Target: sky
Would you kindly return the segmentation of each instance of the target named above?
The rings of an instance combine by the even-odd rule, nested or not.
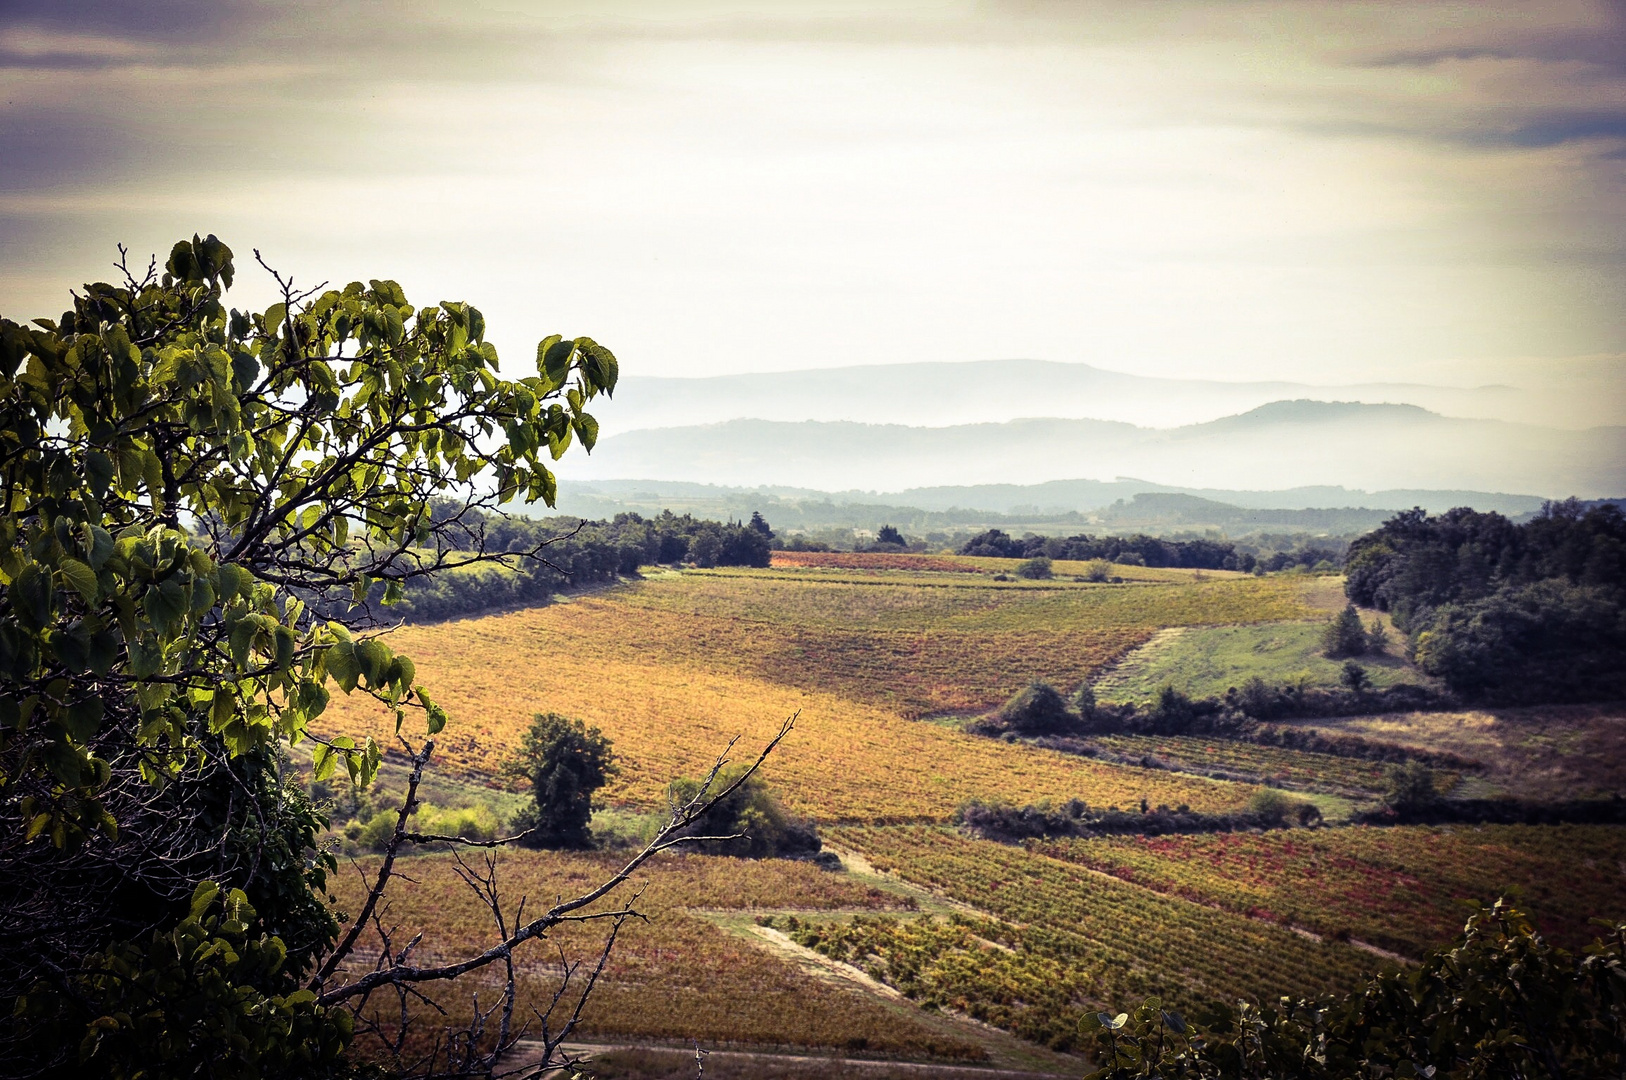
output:
[[[1626,3],[1384,3],[1028,0],[1006,3],[438,2],[288,3],[0,0],[0,314],[19,320],[62,311],[70,285],[107,276],[120,241],[142,257],[194,232],[219,234],[247,264],[253,248],[305,285],[389,276],[417,303],[463,298],[482,308],[511,373],[523,374],[544,334],[590,335],[615,350],[628,375],[693,376],[876,363],[1030,357],[1167,377],[1569,386],[1592,403],[1622,399],[1626,367]],[[269,304],[268,279],[245,269],[232,296],[243,307]]]

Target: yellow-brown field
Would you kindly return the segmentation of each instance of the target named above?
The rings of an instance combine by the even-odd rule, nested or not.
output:
[[[765,742],[786,715],[800,713],[797,729],[766,773],[792,809],[824,821],[944,820],[968,798],[1028,802],[1080,798],[1092,805],[1167,804],[1219,811],[1245,803],[1252,789],[1002,744],[911,719],[928,713],[985,711],[1037,677],[1069,689],[1164,626],[1301,617],[1320,606],[1315,579],[1235,579],[1113,586],[1003,586],[982,575],[896,573],[877,583],[813,569],[674,573],[546,607],[397,631],[390,644],[416,661],[418,677],[454,717],[439,741],[440,764],[463,774],[495,776],[535,712],[558,711],[598,726],[613,740],[624,771],[604,794],[611,802],[658,806],[672,777],[698,774],[736,734],[746,751]],[[336,701],[329,711],[345,731],[390,736],[394,721],[358,698]]]
[[[1027,802],[1081,798],[1093,805],[1128,804],[1141,800],[1215,810],[1241,805],[1253,790],[1151,770],[1118,768],[1075,757],[996,742],[913,720],[829,694],[803,691],[756,679],[666,665],[591,658],[571,651],[568,641],[547,631],[556,607],[403,632],[394,643],[417,660],[419,676],[454,717],[438,741],[442,765],[461,772],[494,774],[538,710],[559,711],[598,726],[612,739],[623,772],[603,793],[609,801],[648,807],[661,805],[668,782],[678,775],[699,775],[735,734],[747,752],[767,742],[784,716],[800,711],[796,731],[777,752],[765,774],[790,808],[823,821],[943,820],[970,797]],[[346,729],[385,738],[393,732],[393,718],[357,698],[335,705]],[[491,650],[510,658],[500,671],[470,661]]]
[[[993,579],[1008,560],[785,560],[771,568],[672,571],[536,608],[396,631],[389,639],[453,719],[436,741],[440,768],[493,783],[537,711],[583,718],[611,738],[622,770],[600,795],[620,807],[662,808],[670,780],[702,773],[732,737],[741,738],[733,758],[749,758],[796,712],[796,729],[769,761],[764,776],[790,810],[818,821],[851,855],[847,874],[801,864],[688,855],[650,865],[642,905],[652,922],[629,924],[587,1012],[581,1038],[633,1042],[772,1045],[1001,1065],[1010,1039],[878,994],[752,923],[752,913],[803,912],[800,932],[871,943],[923,962],[925,998],[1050,1047],[1072,1046],[1079,1016],[1153,993],[1188,1004],[1243,995],[1346,990],[1377,958],[1335,940],[1344,930],[1414,953],[1447,928],[1434,904],[1402,940],[1381,930],[1405,891],[1390,887],[1388,908],[1368,902],[1365,858],[1333,898],[1338,918],[1319,921],[1315,876],[1298,865],[1263,884],[1250,874],[1263,848],[1333,845],[1309,861],[1324,877],[1354,830],[1189,838],[1066,842],[1018,847],[967,838],[941,826],[969,799],[1021,804],[1081,799],[1093,806],[1180,805],[1207,812],[1241,808],[1257,787],[1125,765],[965,734],[954,720],[995,706],[1035,678],[1070,691],[1164,629],[1316,619],[1343,605],[1337,579],[1142,571],[1121,584]],[[486,914],[440,854],[413,859],[390,893],[388,921],[427,931],[419,960],[461,956],[489,939]],[[1206,739],[1103,737],[1105,746],[1368,793],[1387,783],[1374,763]],[[612,871],[611,855],[503,854],[504,894],[547,900],[581,890]],[[587,927],[565,930],[520,965],[522,1013],[557,985],[556,944],[572,959],[595,956],[599,932]],[[393,735],[393,716],[356,696],[333,701],[326,720],[351,734]],[[1439,853],[1407,848],[1387,875],[1436,879],[1413,869]],[[453,1023],[468,1016],[470,984],[437,998]],[[1211,867],[1168,855],[1163,848],[1238,855]],[[1277,924],[1283,914],[1331,936],[1322,945]],[[360,902],[354,877],[338,882],[346,908]],[[1556,868],[1542,867],[1557,889],[1570,888]],[[1538,872],[1511,859],[1511,879]],[[1401,830],[1365,830],[1390,842]]]

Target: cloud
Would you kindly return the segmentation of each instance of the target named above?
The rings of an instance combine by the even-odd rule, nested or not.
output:
[[[1618,354],[1625,348],[1626,106],[1618,4],[1348,5],[1296,2],[845,3],[633,3],[220,3],[13,3],[0,34],[0,191],[0,310],[56,308],[66,284],[100,272],[116,239],[161,251],[175,235],[213,230],[240,247],[260,245],[314,276],[399,276],[410,290],[477,299],[498,328],[556,318],[611,341],[645,374],[820,366],[871,356],[895,360],[1031,355],[1163,373],[1353,381],[1471,357]]]

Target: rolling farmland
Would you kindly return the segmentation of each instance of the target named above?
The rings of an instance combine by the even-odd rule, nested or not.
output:
[[[668,571],[535,608],[396,630],[390,638],[454,717],[437,741],[437,760],[455,776],[492,783],[535,711],[557,711],[599,727],[612,740],[622,770],[600,794],[625,816],[662,808],[670,779],[702,772],[734,736],[747,757],[793,712],[798,725],[763,774],[789,810],[819,822],[828,842],[852,854],[846,874],[794,863],[686,856],[650,865],[643,905],[653,921],[628,928],[589,1012],[585,1037],[638,1044],[776,1045],[988,1064],[990,1028],[966,1027],[961,1015],[1058,1052],[1075,1048],[1080,1017],[1156,995],[1182,1009],[1252,997],[1343,991],[1387,960],[1374,947],[1412,956],[1449,937],[1490,881],[1514,885],[1563,942],[1585,938],[1587,915],[1617,913],[1626,845],[1611,828],[1348,828],[999,843],[966,837],[948,825],[966,801],[1134,809],[1142,803],[1223,815],[1247,807],[1265,781],[1371,804],[1389,784],[1381,763],[1202,736],[1091,735],[1103,759],[966,734],[960,725],[1039,677],[1065,690],[1100,677],[1159,634],[1225,646],[1192,650],[1186,668],[1289,636],[1300,654],[1341,598],[1330,578],[1150,572],[1119,584],[994,579],[1010,562],[931,556],[777,553],[772,568]],[[425,956],[451,955],[484,935],[484,916],[440,855],[422,856],[392,897],[392,918],[433,927]],[[606,856],[512,852],[503,857],[508,892],[553,896],[606,871]],[[394,719],[354,697],[329,706],[353,733],[391,736]],[[551,992],[557,974],[540,956],[522,972],[529,1001]],[[558,937],[568,954],[590,950],[594,934],[573,930]],[[1351,720],[1348,729],[1374,735],[1378,721]],[[865,975],[905,995],[887,999]],[[1266,666],[1289,663],[1269,648]]]
[[[932,890],[962,906],[945,920],[922,917],[863,917],[841,921],[808,916],[771,920],[801,944],[859,967],[926,1006],[957,1010],[1056,1049],[1073,1048],[1083,1015],[1104,1008],[1116,1010],[1153,994],[1184,1010],[1258,994],[1313,994],[1346,988],[1380,960],[1337,941],[1315,942],[1280,926],[1156,892],[1034,851],[966,837],[937,827],[841,828],[834,841],[857,851],[878,870],[912,885]]]
[[[1147,801],[1214,811],[1240,806],[1252,793],[1246,788],[1005,745],[912,720],[930,712],[987,709],[1037,677],[1073,686],[1165,625],[1305,613],[1314,579],[1232,579],[1162,585],[1003,587],[980,575],[899,574],[880,585],[839,577],[768,570],[673,573],[546,607],[400,630],[391,636],[392,647],[415,658],[419,676],[455,718],[440,740],[440,761],[456,772],[494,776],[536,711],[561,711],[602,727],[622,754],[624,771],[607,795],[613,802],[658,805],[670,778],[700,772],[736,734],[760,744],[790,713],[800,711],[799,730],[769,770],[792,809],[828,821],[944,820],[970,797],[1025,802],[1079,798],[1100,807]],[[336,700],[331,708],[354,733],[388,737],[395,726],[389,713],[358,698]]]

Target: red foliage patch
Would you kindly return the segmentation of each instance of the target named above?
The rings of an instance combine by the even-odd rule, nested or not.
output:
[[[892,570],[970,573],[982,572],[977,566],[948,557],[901,553],[867,552],[814,552],[774,551],[770,565],[776,568],[827,568],[861,570]]]

